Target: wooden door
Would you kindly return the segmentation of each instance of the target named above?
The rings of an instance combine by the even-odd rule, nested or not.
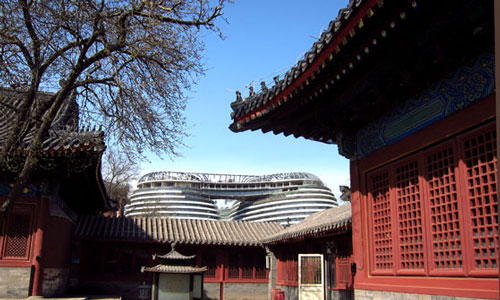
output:
[[[299,300],[324,300],[324,263],[322,254],[299,254]]]

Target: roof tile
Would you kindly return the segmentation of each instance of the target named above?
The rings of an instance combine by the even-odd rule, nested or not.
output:
[[[58,111],[51,127],[48,135],[43,142],[42,151],[50,153],[71,151],[79,149],[83,149],[100,152],[104,150],[104,135],[102,131],[91,131],[87,129],[78,130],[78,105],[73,94],[69,101],[65,101],[65,105]],[[4,88],[0,87],[0,145],[7,139],[14,128],[17,113],[23,101],[26,91]],[[39,103],[46,103],[51,100],[53,94],[49,93],[39,92],[35,100]],[[30,130],[23,140],[23,143],[20,148],[25,148],[29,145],[33,138],[34,132],[34,128],[30,128]]]
[[[250,95],[245,99],[240,97],[230,105],[233,108],[232,119],[235,120],[249,113],[267,103],[272,97],[268,100],[267,96],[268,91],[275,87],[279,90],[283,91],[287,87],[291,85],[294,80],[298,78],[301,74],[305,72],[310,65],[334,38],[346,22],[348,22],[354,10],[367,0],[350,0],[346,8],[340,9],[335,20],[330,21],[328,29],[322,33],[317,41],[313,45],[310,50],[305,53],[304,58],[300,60],[289,70],[284,75],[282,81],[276,82],[274,86],[266,90],[262,90],[258,93],[254,95]],[[261,101],[264,97],[265,101]],[[233,126],[232,128],[237,128]]]
[[[346,230],[349,228],[352,222],[351,204],[349,203],[339,207],[335,207],[318,212],[311,215],[302,221],[287,228],[278,233],[269,236],[263,240],[264,245],[292,239],[300,238],[337,229],[341,231]]]
[[[259,223],[239,221],[223,221],[203,220],[160,218],[127,218],[125,217],[115,218],[100,216],[82,216],[79,220],[75,232],[75,236],[80,238],[93,239],[145,240],[166,243],[176,242],[186,244],[248,245],[259,245],[263,239],[269,236],[274,235],[281,231],[283,227],[277,223],[271,223],[265,222]],[[115,224],[123,224],[121,227]]]

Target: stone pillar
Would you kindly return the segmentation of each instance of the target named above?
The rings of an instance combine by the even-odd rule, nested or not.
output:
[[[277,262],[275,254],[274,254],[268,246],[265,247],[266,253],[266,265],[269,269],[268,291],[268,300],[272,300],[272,291],[275,287],[276,289],[277,275]]]

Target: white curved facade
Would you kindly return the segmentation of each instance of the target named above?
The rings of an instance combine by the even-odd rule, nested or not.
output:
[[[333,194],[318,177],[312,174],[300,172],[275,174],[259,176],[178,172],[154,172],[145,175],[140,179],[138,185],[125,209],[126,216],[145,216],[152,215],[179,218],[245,220],[250,221],[271,221],[283,224],[293,224],[298,222],[313,213],[339,205]],[[218,211],[214,200],[236,200],[231,209],[224,211]]]

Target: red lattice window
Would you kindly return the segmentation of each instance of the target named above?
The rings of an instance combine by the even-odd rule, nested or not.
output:
[[[31,219],[31,214],[28,212],[19,212],[13,211],[8,217],[7,225],[5,230],[6,234],[5,241],[3,257],[13,259],[28,259],[30,247]]]
[[[485,128],[461,138],[462,153],[464,165],[466,182],[467,196],[467,210],[471,233],[472,242],[473,260],[472,270],[482,274],[488,274],[493,273],[497,274],[498,270],[498,266],[497,262],[499,253],[498,246],[498,227],[497,220],[498,216],[497,205],[498,201],[497,196],[497,179],[496,134],[494,126],[489,126]]]
[[[300,279],[301,277],[301,284],[322,284],[322,256],[301,256],[301,271],[300,269],[301,274]]]
[[[265,263],[266,257],[265,253],[259,252],[253,253],[249,252],[243,253],[229,254],[228,264],[227,271],[227,278],[233,279],[233,281],[236,279],[243,279],[246,281],[252,281],[256,280],[260,282],[261,281],[267,279],[267,271]]]
[[[352,276],[351,269],[352,257],[350,256],[339,256],[337,257],[336,258],[337,268],[336,272],[337,282],[336,286],[339,288],[351,288],[352,286],[352,280],[353,274]]]
[[[381,173],[372,175],[369,180],[372,194],[371,208],[373,224],[372,233],[373,240],[374,270],[378,270],[385,271],[393,269],[392,229],[391,204],[389,194],[389,179],[388,172],[383,172]]]
[[[456,163],[455,163],[453,147],[450,144],[437,150],[434,150],[428,153],[425,158],[426,164],[426,179],[428,192],[431,244],[431,271],[435,270],[439,272],[447,271],[463,272],[463,262],[460,218],[460,214],[455,173]]]
[[[297,259],[298,255],[295,252],[283,250],[280,254],[278,258],[278,284],[283,285],[297,285],[298,281],[298,263]]]
[[[291,255],[287,261],[287,270],[288,268],[287,275],[287,282],[291,284],[294,284],[298,283],[298,260],[297,255]]]
[[[277,283],[279,284],[283,284],[285,283],[286,273],[286,258],[285,261],[282,257],[283,253],[281,251],[277,259]]]
[[[399,269],[416,271],[424,269],[424,261],[423,220],[419,182],[418,161],[411,161],[400,166],[395,169],[395,180],[396,190],[395,188],[398,222],[399,248]]]

